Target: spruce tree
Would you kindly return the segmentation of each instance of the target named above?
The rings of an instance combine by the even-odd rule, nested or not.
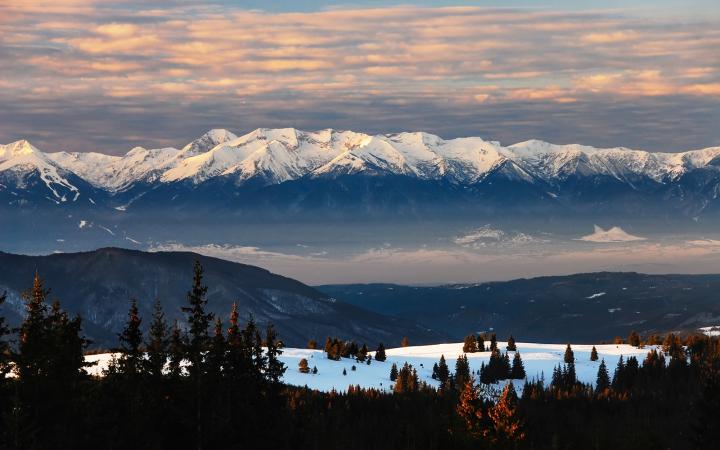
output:
[[[173,378],[179,378],[183,372],[183,367],[182,365],[184,358],[185,339],[180,329],[178,321],[175,319],[170,338],[168,353],[168,369],[169,375]]]
[[[496,334],[494,333],[492,333],[490,337],[490,350],[491,352],[495,350],[497,350],[497,343]]]
[[[302,358],[299,363],[298,365],[298,369],[300,373],[302,373],[306,374],[310,372],[307,359],[303,358]]]
[[[483,352],[486,350],[485,347],[485,340],[483,334],[478,334],[476,341],[477,343],[478,350],[479,352]]]
[[[499,399],[495,405],[489,409],[488,414],[494,426],[494,439],[503,447],[507,447],[511,448],[516,446],[525,439],[525,435],[522,424],[517,411],[517,395],[514,388],[513,383],[508,383],[505,387]]]
[[[208,288],[203,283],[203,269],[199,261],[195,261],[193,272],[193,281],[191,289],[187,294],[187,301],[188,305],[181,310],[187,314],[188,332],[188,339],[186,345],[185,351],[188,364],[188,372],[191,378],[197,378],[202,375],[204,368],[204,354],[208,347],[210,339],[208,333],[209,326],[215,316],[211,313],[205,313],[205,307],[207,303],[206,296]]]
[[[410,344],[409,340],[407,336],[404,336],[401,342],[401,347],[408,347]]]
[[[396,381],[399,373],[398,370],[397,365],[394,363],[393,362],[391,369],[389,377],[390,381]]]
[[[144,353],[142,347],[143,336],[141,329],[142,318],[141,320],[137,306],[137,300],[132,299],[128,313],[126,324],[123,330],[119,335],[120,347],[120,356],[118,360],[118,372],[121,374],[131,378],[139,376],[143,372],[144,358]]]
[[[515,355],[512,364],[511,374],[510,378],[515,379],[525,379],[526,375],[525,369],[519,352],[515,352]]]
[[[272,324],[269,324],[266,329],[266,336],[265,340],[266,352],[266,365],[265,374],[267,381],[274,385],[279,385],[281,379],[286,369],[284,364],[280,361],[279,357],[282,353],[282,343],[278,341],[276,332]]]
[[[37,272],[33,281],[33,288],[22,295],[26,308],[26,315],[19,330],[19,343],[18,354],[15,362],[20,380],[29,382],[41,376],[47,375],[49,370],[48,363],[51,356],[47,353],[52,351],[49,345],[49,328],[47,306],[46,301],[49,291],[44,288]]]
[[[605,390],[609,388],[610,384],[609,375],[604,359],[603,359],[600,364],[597,375],[596,382],[596,392],[599,394],[603,393]]]
[[[6,375],[10,369],[10,361],[11,357],[10,350],[10,344],[6,340],[6,336],[10,335],[10,330],[5,321],[5,317],[0,315],[0,385],[4,380]],[[0,308],[6,299],[6,293],[0,294]]]
[[[365,343],[363,346],[358,350],[356,358],[358,362],[364,362],[368,355],[368,349]]]
[[[635,347],[639,347],[641,343],[641,340],[639,334],[635,331],[633,330],[630,334],[628,338],[628,344]]]
[[[516,343],[514,338],[511,334],[509,338],[508,337],[507,347],[507,351],[515,351],[517,350],[516,345]]]
[[[145,370],[148,375],[157,380],[162,378],[164,369],[168,359],[168,326],[164,314],[160,300],[157,299],[154,305],[152,319],[148,333],[146,344],[147,356],[145,363]]]
[[[458,404],[456,408],[456,412],[463,422],[466,430],[472,437],[483,437],[487,432],[483,429],[482,422],[483,417],[482,406],[482,401],[475,383],[474,377],[470,377],[464,384],[460,393]]]
[[[386,361],[386,354],[384,344],[380,343],[377,348],[375,355],[375,360],[383,362]]]
[[[564,355],[564,362],[567,364],[574,363],[574,353],[569,343],[568,342]]]
[[[470,378],[470,370],[468,358],[464,353],[457,358],[455,367],[454,380],[456,386],[460,387],[464,386],[465,382]]]
[[[463,352],[466,353],[474,353],[478,351],[477,341],[475,336],[474,334],[470,334],[464,338],[463,348]]]
[[[591,351],[590,360],[593,361],[597,361],[598,359],[598,354],[595,346],[593,346]]]
[[[448,383],[450,377],[450,373],[449,368],[443,355],[441,355],[438,365],[438,372],[437,370],[438,379],[441,384],[441,388],[446,387]]]
[[[214,326],[214,330],[206,356],[206,371],[210,379],[217,381],[222,378],[224,364],[225,364],[227,345],[223,332],[222,320],[218,317],[215,321]]]

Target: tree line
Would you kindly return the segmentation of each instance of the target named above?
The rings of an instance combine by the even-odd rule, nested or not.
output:
[[[435,389],[419,380],[416,369],[408,364],[392,366],[393,392],[351,386],[344,392],[325,392],[283,385],[282,342],[271,325],[261,330],[251,317],[241,323],[236,306],[224,322],[209,312],[202,268],[196,263],[183,311],[185,321],[168,323],[160,302],[155,303],[151,317],[141,318],[136,301],[131,301],[118,346],[103,376],[91,376],[83,353],[89,344],[82,331],[82,318],[69,316],[58,302],[50,302],[48,291],[37,274],[31,288],[24,294],[25,318],[14,331],[0,315],[0,449],[118,449],[251,448],[266,449],[456,449],[667,448],[720,448],[720,430],[713,424],[720,411],[720,340],[711,337],[670,335],[652,338],[661,348],[650,348],[645,359],[623,358],[611,369],[601,359],[595,384],[577,382],[574,353],[568,344],[563,363],[554,369],[551,379],[527,379],[517,386],[509,380],[526,378],[519,351],[509,345],[502,353],[493,335],[469,338],[470,349],[492,352],[489,363],[473,374],[465,354],[458,357],[451,372],[443,355],[432,370],[441,387]],[[371,361],[367,346],[329,337],[328,355],[348,355],[366,364]],[[373,361],[384,360],[384,346],[379,345]],[[599,359],[596,349],[590,359]]]

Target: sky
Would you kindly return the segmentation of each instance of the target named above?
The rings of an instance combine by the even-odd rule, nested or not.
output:
[[[445,137],[478,136],[508,144],[532,138],[555,142],[627,147],[656,151],[677,151],[720,145],[720,4],[717,0],[653,1],[502,0],[477,2],[441,0],[409,2],[370,1],[338,3],[321,0],[271,1],[224,1],[0,0],[0,144],[25,138],[44,151],[97,151],[121,155],[138,144],[146,147],[181,146],[211,128],[227,128],[238,134],[260,127],[293,127],[309,130],[331,128],[376,133],[423,130]]]

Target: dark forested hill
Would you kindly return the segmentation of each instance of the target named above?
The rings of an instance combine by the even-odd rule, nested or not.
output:
[[[147,325],[155,299],[160,299],[170,320],[183,318],[180,309],[185,304],[187,291],[191,284],[193,263],[197,258],[205,268],[205,281],[208,286],[208,308],[226,320],[232,305],[236,301],[242,317],[252,314],[259,323],[273,322],[287,345],[304,346],[310,337],[322,341],[327,336],[356,339],[375,346],[379,340],[391,345],[398,344],[406,334],[416,343],[437,341],[445,336],[419,327],[410,322],[389,317],[329,298],[324,294],[298,281],[277,275],[260,268],[184,252],[162,252],[152,253],[114,248],[104,248],[92,252],[31,256],[14,255],[0,252],[0,292],[7,291],[8,301],[3,310],[12,323],[17,323],[23,312],[22,292],[31,286],[34,273],[38,272],[47,287],[51,288],[50,300],[59,299],[66,310],[83,315],[86,334],[99,346],[112,346],[125,321],[130,299],[135,297]]]
[[[695,330],[700,327],[720,324],[720,275],[649,275],[634,273],[608,273],[604,272],[465,285],[452,285],[433,287],[418,287],[383,284],[319,286],[319,290],[337,299],[381,313],[411,319],[437,330],[443,331],[459,339],[469,332],[494,330],[503,338],[512,333],[522,341],[562,342],[597,342],[619,336],[625,338],[632,329],[644,334]]]

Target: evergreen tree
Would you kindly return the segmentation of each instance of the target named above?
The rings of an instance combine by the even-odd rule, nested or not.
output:
[[[470,377],[463,386],[459,397],[459,401],[456,410],[457,414],[463,421],[466,430],[472,437],[481,437],[487,435],[487,430],[484,429],[482,421],[483,418],[482,403],[478,390],[476,386],[474,377]]]
[[[6,336],[10,335],[10,330],[5,321],[5,317],[0,316],[0,384],[3,382],[6,375],[10,369],[10,362],[11,358],[10,349],[10,344],[6,340]],[[6,299],[6,293],[0,294],[0,308]]]
[[[441,388],[446,387],[448,383],[450,377],[450,373],[449,368],[443,355],[441,355],[438,365],[437,378],[440,382]]]
[[[514,338],[511,334],[509,338],[508,337],[507,347],[507,351],[515,351],[517,350],[516,345],[516,343]]]
[[[360,362],[364,362],[368,355],[368,349],[365,343],[358,351],[357,356],[357,361]]]
[[[206,356],[206,371],[209,377],[216,382],[222,377],[223,368],[226,358],[226,341],[223,332],[222,320],[218,317],[215,321],[214,326],[214,330]]]
[[[525,440],[525,435],[519,415],[517,411],[517,396],[514,388],[513,383],[508,383],[505,387],[497,403],[489,410],[488,414],[493,423],[494,429],[494,436],[497,442],[504,446],[512,447]]]
[[[36,273],[31,290],[22,294],[26,309],[26,315],[19,330],[19,350],[15,362],[20,380],[31,381],[39,377],[48,375],[48,362],[51,356],[47,353],[53,350],[48,346],[49,333],[48,314],[46,301],[49,291],[44,289],[40,276]]]
[[[568,342],[564,355],[564,362],[567,364],[574,363],[575,359],[574,358],[574,353],[569,343]]]
[[[188,364],[188,372],[191,378],[197,378],[201,376],[204,370],[204,354],[208,347],[210,339],[208,333],[209,326],[213,319],[213,313],[205,313],[205,307],[207,303],[206,296],[208,288],[203,283],[203,269],[199,261],[195,261],[193,272],[193,281],[191,289],[187,294],[187,298],[188,306],[181,308],[187,315],[187,321],[189,329],[185,351]]]
[[[375,355],[375,360],[383,362],[386,361],[386,354],[384,344],[380,343],[377,348]]]
[[[635,331],[633,330],[630,334],[628,338],[628,344],[635,347],[639,347],[641,344],[641,340],[639,334]]]
[[[298,367],[299,372],[302,373],[306,374],[310,372],[307,359],[304,358],[300,360]]]
[[[391,369],[389,377],[390,381],[396,382],[398,375],[399,372],[398,371],[397,365],[394,363],[393,362]]]
[[[313,350],[317,349],[317,341],[314,339],[310,339],[307,345],[308,349],[312,349]]]
[[[407,336],[404,336],[401,342],[401,347],[408,347],[410,344],[409,340]]]
[[[184,341],[184,337],[180,329],[178,321],[175,319],[170,338],[168,353],[168,369],[169,375],[173,378],[179,378],[182,374],[183,370],[182,363],[184,359],[184,349],[185,345]]]
[[[346,369],[344,367],[343,370],[342,374],[345,376],[347,375]]]
[[[163,311],[161,302],[157,299],[154,305],[152,320],[148,332],[148,336],[146,344],[147,356],[145,363],[145,371],[152,377],[156,379],[162,378],[164,369],[168,358],[168,326]]]
[[[132,298],[125,327],[119,335],[120,347],[120,355],[118,361],[118,372],[128,377],[136,377],[143,373],[144,359],[144,353],[142,347],[143,336],[141,329],[142,318],[141,320],[137,306],[137,300]]]
[[[525,379],[526,375],[525,369],[519,352],[515,352],[515,355],[512,363],[512,367],[511,371],[510,378],[515,379]]]
[[[490,337],[490,350],[491,352],[497,350],[497,343],[496,334],[494,333],[492,333]]]
[[[464,386],[465,382],[470,378],[470,370],[468,358],[464,353],[457,358],[455,367],[454,380],[456,386],[460,387]]]
[[[598,354],[595,346],[593,346],[591,351],[590,360],[593,361],[597,361],[598,359]]]
[[[485,347],[485,340],[483,334],[478,334],[476,341],[477,343],[478,350],[479,352],[483,352],[486,350]]]
[[[265,342],[267,359],[265,373],[267,379],[271,384],[275,386],[279,385],[281,379],[286,370],[285,365],[278,359],[282,352],[281,348],[282,344],[277,340],[277,333],[272,324],[267,325]]]
[[[463,352],[466,353],[474,353],[478,351],[477,341],[475,336],[474,334],[470,334],[464,338],[463,348]]]
[[[613,389],[619,392],[625,386],[624,373],[625,365],[624,360],[622,354],[619,359],[613,376],[612,385]]]
[[[597,375],[596,384],[596,392],[600,394],[610,387],[609,373],[608,372],[604,359],[603,359],[600,364]]]

